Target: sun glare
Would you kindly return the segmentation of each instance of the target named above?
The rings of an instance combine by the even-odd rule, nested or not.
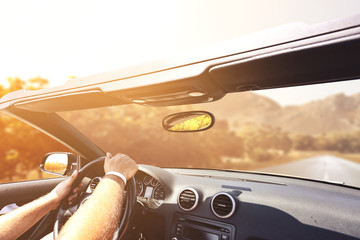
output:
[[[312,1],[286,1],[282,0],[268,1],[241,1],[233,0],[221,1],[201,0],[197,1],[187,0],[170,1],[166,0],[142,1],[87,1],[83,0],[75,1],[66,0],[62,1],[37,0],[32,1],[22,0],[18,1],[0,1],[0,31],[2,35],[0,39],[0,84],[5,85],[7,77],[18,77],[25,80],[38,76],[48,79],[51,86],[62,85],[68,80],[68,76],[80,77],[122,68],[127,66],[175,55],[205,46],[242,36],[251,33],[292,22],[300,21],[310,24],[357,13],[360,8],[360,2],[355,0],[349,0],[346,5],[341,1],[332,1],[330,5],[326,0]],[[324,11],[325,2],[329,7]]]

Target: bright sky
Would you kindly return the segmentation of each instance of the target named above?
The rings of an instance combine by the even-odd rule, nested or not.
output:
[[[28,79],[39,75],[50,80],[52,86],[63,84],[71,76],[84,76],[120,68],[130,65],[160,58],[199,47],[234,38],[265,29],[287,23],[300,21],[308,24],[312,24],[350,15],[360,12],[360,0],[294,0],[290,1],[286,0],[269,1],[265,0],[232,1],[228,0],[162,0],[126,1],[116,0],[112,1],[70,0],[14,0],[10,1],[0,0],[0,84],[4,84],[7,77],[18,76],[23,79]],[[318,98],[319,94],[312,94],[308,93],[303,102]],[[281,103],[281,93],[277,92],[270,96]]]

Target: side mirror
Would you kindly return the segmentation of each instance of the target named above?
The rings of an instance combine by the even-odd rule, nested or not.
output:
[[[164,118],[162,124],[164,129],[168,131],[175,132],[194,132],[206,130],[210,128],[214,125],[215,121],[214,115],[209,112],[203,111],[191,111],[187,112],[182,112],[169,115]]]
[[[72,153],[60,152],[51,152],[53,153],[48,153],[44,156],[40,165],[40,169],[44,172],[54,174],[54,175],[65,176],[71,175],[74,171],[78,169],[77,161],[77,157],[73,154]]]

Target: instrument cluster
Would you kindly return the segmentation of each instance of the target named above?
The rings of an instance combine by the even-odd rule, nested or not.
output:
[[[150,208],[156,208],[160,206],[163,202],[165,198],[165,192],[163,186],[154,178],[147,174],[142,172],[138,172],[135,177],[136,183],[136,188],[137,200],[145,204]]]

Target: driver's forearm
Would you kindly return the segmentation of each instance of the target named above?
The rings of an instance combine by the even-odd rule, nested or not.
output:
[[[74,215],[70,218],[61,231],[58,239],[112,239],[114,233],[118,224],[119,218],[121,214],[123,196],[124,192],[124,183],[115,176],[105,176],[97,186],[90,199],[85,202]]]
[[[58,202],[50,193],[46,195],[33,201],[10,212],[0,217],[0,239],[15,239],[22,235],[26,231],[31,227],[38,221],[46,214],[57,206]]]

